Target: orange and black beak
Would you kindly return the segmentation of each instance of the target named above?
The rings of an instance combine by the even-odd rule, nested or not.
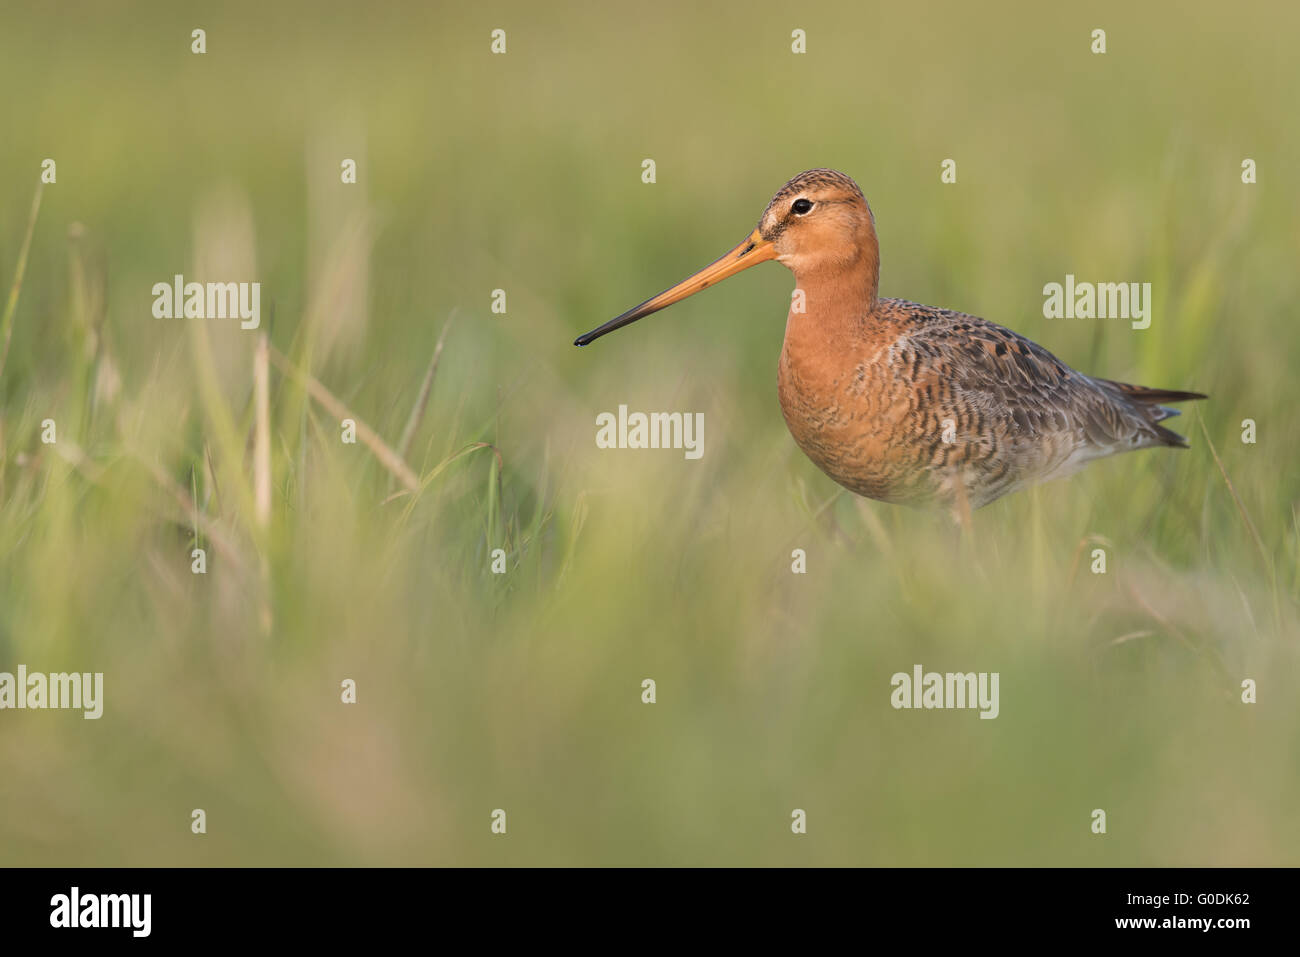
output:
[[[583,346],[606,334],[662,309],[754,265],[776,258],[776,250],[772,243],[761,236],[757,227],[742,243],[708,266],[674,286],[576,339],[574,345]]]

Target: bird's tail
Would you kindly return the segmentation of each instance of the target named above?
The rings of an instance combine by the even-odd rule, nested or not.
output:
[[[1169,403],[1203,399],[1209,398],[1204,394],[1187,391],[1160,389],[1108,380],[1101,380],[1113,387],[1146,413],[1157,435],[1165,445],[1187,448],[1189,444],[1184,437],[1158,424],[1163,420],[1180,414],[1180,410],[1165,407],[1164,403]]]

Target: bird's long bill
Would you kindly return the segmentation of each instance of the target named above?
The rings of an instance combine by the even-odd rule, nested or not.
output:
[[[776,252],[772,242],[763,238],[757,227],[746,239],[718,260],[674,286],[576,339],[574,345],[583,346],[606,334],[662,309],[756,264],[775,258]]]

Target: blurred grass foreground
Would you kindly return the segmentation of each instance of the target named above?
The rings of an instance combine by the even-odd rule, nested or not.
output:
[[[0,15],[1,157],[0,341],[0,671],[104,673],[103,712],[0,710],[0,863],[91,865],[381,864],[1294,865],[1300,862],[1300,726],[1295,395],[1297,271],[1295,6],[1197,2],[1172,19],[1155,8],[1109,3],[1084,15],[1039,5],[757,5],[746,16],[683,2],[629,8],[241,3],[197,14],[160,2],[115,7],[10,3]],[[824,164],[854,175],[872,203],[883,250],[882,293],[968,311],[1015,328],[1087,373],[1212,395],[1178,421],[1191,450],[1129,454],[977,512],[974,539],[960,544],[945,520],[843,494],[794,448],[775,402],[775,363],[792,281],[772,264],[580,351],[571,339],[714,258],[745,235],[775,188],[799,170]],[[1153,324],[1043,318],[1041,287],[1064,278],[1153,283]],[[704,413],[704,455],[597,448],[595,417],[619,408]],[[1000,714],[891,708],[891,675],[925,670],[1000,674]],[[260,281],[261,320],[155,318],[153,287],[179,274],[197,281]],[[1108,31],[1107,53],[1089,51],[1096,27]]]

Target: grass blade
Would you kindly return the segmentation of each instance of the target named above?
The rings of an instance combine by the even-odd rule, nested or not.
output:
[[[437,341],[416,401],[413,406],[398,443],[397,453],[403,461],[407,460],[412,442],[424,415],[448,331],[455,317],[454,311],[444,325]]]
[[[13,280],[3,316],[0,320],[0,375],[3,375],[9,349],[14,317],[26,269],[30,248],[39,211],[44,184],[40,183],[37,188],[33,201],[25,235],[20,251]]]
[[[385,468],[389,470],[410,492],[419,491],[420,481],[402,458],[374,431],[315,378],[299,370],[279,351],[270,346],[270,358],[283,373],[302,383],[312,397],[338,419],[351,418],[356,424],[356,435],[370,450]]]

